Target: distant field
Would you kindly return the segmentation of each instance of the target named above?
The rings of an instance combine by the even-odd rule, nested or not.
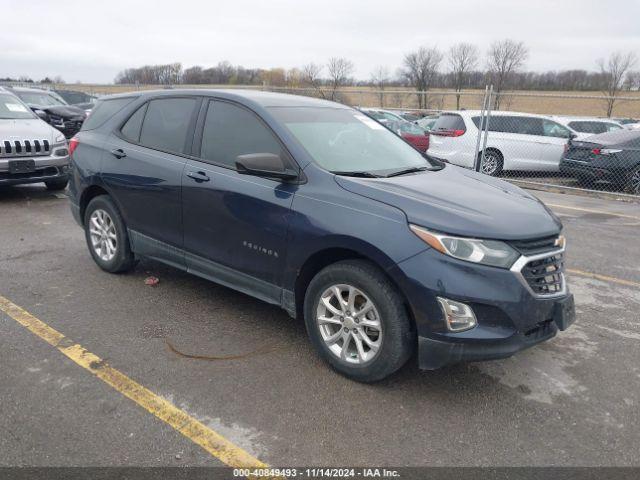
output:
[[[511,94],[506,94],[502,101],[501,109],[544,114],[602,116],[606,115],[606,103],[604,99],[591,97],[602,97],[601,92],[552,92],[518,91]],[[339,100],[347,104],[372,107],[381,106],[388,108],[418,108],[417,93],[407,88],[390,88],[384,92],[382,106],[380,96],[369,87],[350,87],[339,90]],[[157,85],[113,85],[65,84],[62,88],[77,90],[100,94],[111,94],[139,90],[159,89]],[[624,117],[640,117],[640,92],[625,92],[620,95],[630,99],[617,101],[613,116]],[[427,93],[427,105],[430,110],[456,109],[456,96],[453,91],[435,90]],[[472,109],[480,109],[484,91],[468,90],[461,97],[461,108]],[[180,88],[262,88],[255,87],[220,85],[181,85]],[[281,91],[317,96],[317,92],[312,89],[277,89]]]

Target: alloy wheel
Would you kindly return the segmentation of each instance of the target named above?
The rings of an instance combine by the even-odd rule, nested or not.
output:
[[[499,160],[496,154],[490,153],[485,153],[485,155],[481,162],[481,173],[488,175],[495,175],[499,167]]]
[[[345,362],[352,364],[366,364],[375,358],[379,351],[382,343],[383,333],[381,319],[375,304],[366,294],[352,285],[344,284],[337,284],[326,289],[321,296],[316,309],[316,321],[323,340],[333,355]]]
[[[107,262],[112,260],[115,256],[117,251],[117,237],[115,225],[110,215],[104,209],[96,209],[91,215],[89,220],[90,236],[93,250],[100,259]]]

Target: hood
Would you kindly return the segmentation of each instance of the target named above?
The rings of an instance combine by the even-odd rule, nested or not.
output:
[[[61,105],[59,106],[35,107],[44,111],[49,114],[57,115],[66,119],[75,119],[78,117],[84,118],[86,114],[83,110],[77,107],[69,105]]]
[[[558,234],[563,226],[558,218],[536,198],[517,187],[504,181],[458,167],[448,165],[441,170],[388,178],[374,179],[336,176],[337,183],[346,190],[399,208],[406,214],[409,222],[435,231],[469,237],[505,240],[528,239]]]
[[[33,118],[35,119],[0,119],[0,140],[48,140],[53,144],[56,137],[62,134],[53,128],[42,120]]]

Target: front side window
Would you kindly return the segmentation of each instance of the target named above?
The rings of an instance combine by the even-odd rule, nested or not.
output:
[[[383,126],[358,111],[350,109],[314,107],[271,107],[271,113],[285,126],[319,166],[331,172],[364,172],[376,175],[382,175],[398,170],[413,168],[429,168],[433,166],[427,159],[406,142]]]
[[[159,150],[177,153],[184,153],[190,123],[197,100],[193,98],[163,98],[150,101],[142,125],[139,143],[147,147]]]
[[[227,102],[217,101],[211,101],[208,107],[204,125],[200,157],[219,165],[227,166],[235,169],[236,158],[240,155],[259,153],[271,153],[284,157],[281,145],[271,132],[254,113],[246,109]]]
[[[571,135],[570,131],[565,127],[556,122],[545,119],[544,118],[543,123],[544,136],[560,138],[569,138]]]

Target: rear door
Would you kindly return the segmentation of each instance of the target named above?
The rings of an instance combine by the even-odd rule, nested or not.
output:
[[[200,158],[189,160],[183,176],[183,206],[184,242],[188,269],[219,282],[274,303],[280,302],[281,273],[285,256],[287,229],[292,201],[297,185],[285,183],[279,180],[241,174],[236,170],[235,161],[238,155],[257,153],[273,153],[289,159],[288,154],[269,127],[252,111],[238,104],[220,100],[211,100],[202,109],[196,142],[199,146],[194,153]]]
[[[111,136],[106,154],[109,160],[104,162],[102,178],[105,184],[116,200],[131,232],[131,239],[137,252],[152,257],[157,257],[184,267],[182,255],[176,250],[183,247],[182,212],[181,204],[182,194],[182,177],[193,136],[193,131],[201,99],[197,97],[162,97],[153,99],[136,109],[117,133]]]
[[[498,124],[502,133],[499,137],[499,141],[490,143],[503,152],[504,160],[504,168],[508,170],[515,170],[532,171],[543,170],[544,166],[541,157],[542,120],[540,118],[515,115],[500,115],[490,119],[490,131],[494,128],[493,124]],[[492,141],[492,132],[488,138]]]

